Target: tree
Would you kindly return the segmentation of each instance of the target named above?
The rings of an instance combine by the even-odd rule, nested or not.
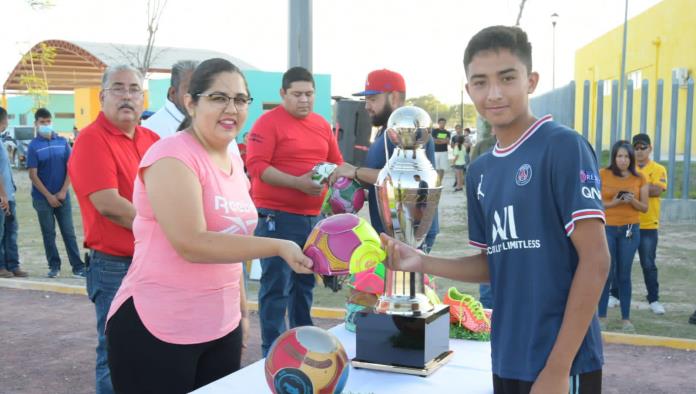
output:
[[[48,81],[46,68],[54,63],[56,54],[56,48],[41,42],[38,48],[31,50],[22,57],[21,62],[23,66],[30,68],[30,72],[25,72],[20,77],[20,83],[26,86],[28,94],[33,97],[34,105],[32,112],[39,108],[48,106]]]
[[[519,7],[519,12],[516,21],[515,26],[519,26],[522,16],[525,4],[527,0],[521,0]]]
[[[459,104],[449,105],[441,103],[433,94],[411,98],[406,101],[407,105],[413,105],[421,108],[428,112],[434,123],[440,118],[446,119],[447,123],[450,127],[460,123],[461,116],[460,118],[461,107]],[[472,126],[476,124],[476,112],[474,106],[470,104],[464,104],[464,127],[471,125]]]
[[[168,0],[147,0],[147,41],[145,46],[134,50],[130,50],[117,46],[113,46],[123,57],[129,61],[132,66],[140,70],[143,76],[147,77],[147,73],[158,54],[154,52],[156,34],[158,30],[161,17],[166,6]]]

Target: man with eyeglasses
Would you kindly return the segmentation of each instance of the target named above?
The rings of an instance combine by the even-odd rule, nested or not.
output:
[[[247,147],[247,168],[252,181],[252,197],[259,213],[259,222],[254,235],[259,236],[290,240],[302,247],[311,231],[320,218],[320,210],[327,187],[312,180],[313,168],[318,163],[327,162],[342,165],[343,159],[329,123],[313,111],[315,88],[314,78],[309,71],[301,67],[293,67],[283,75],[281,92],[282,104],[259,117],[250,131]],[[313,299],[314,275],[294,273],[280,257],[261,259],[262,273],[258,298],[262,341],[262,351],[264,358],[276,338],[286,330],[285,316],[287,311],[290,328],[313,324],[310,314]]]
[[[104,333],[105,320],[112,300],[131,263],[134,247],[132,228],[135,211],[132,201],[133,188],[140,160],[151,145],[159,139],[156,133],[138,125],[143,109],[143,77],[140,71],[127,64],[108,67],[102,78],[102,89],[99,96],[102,110],[95,121],[82,130],[76,140],[68,165],[68,172],[81,209],[84,232],[84,245],[91,251],[86,259],[87,269],[86,285],[89,298],[95,304],[98,339],[96,367],[96,392],[100,394],[113,392],[107,361],[106,339]]]
[[[667,172],[664,166],[650,159],[652,151],[651,140],[648,134],[641,133],[633,136],[632,143],[634,148],[638,172],[645,177],[649,185],[649,194],[648,211],[640,214],[640,240],[638,252],[647,291],[647,300],[651,310],[654,314],[661,315],[665,314],[665,308],[659,301],[658,270],[656,266],[656,252],[658,241],[658,234],[660,211],[660,196],[667,188]],[[617,299],[613,302],[618,305],[618,285],[612,287],[611,295]]]

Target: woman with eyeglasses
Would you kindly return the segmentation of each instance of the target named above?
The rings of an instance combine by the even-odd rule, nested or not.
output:
[[[161,140],[152,146],[142,160],[135,184],[133,200],[137,213],[133,226],[135,249],[132,265],[111,305],[106,330],[111,377],[115,391],[122,393],[180,393],[189,392],[240,369],[241,355],[249,325],[242,271],[243,260],[279,255],[298,273],[311,273],[311,262],[292,241],[253,237],[258,215],[249,194],[249,183],[244,173],[241,157],[227,154],[227,146],[239,133],[246,119],[251,99],[245,78],[238,68],[225,59],[210,59],[201,63],[193,73],[185,103],[187,115],[182,132]]]
[[[630,309],[632,288],[631,283],[631,269],[634,257],[640,241],[639,220],[639,213],[648,211],[648,185],[643,176],[636,171],[636,162],[634,150],[630,142],[621,140],[614,144],[611,151],[611,160],[608,167],[600,170],[601,188],[601,195],[605,207],[606,221],[605,230],[611,258],[611,269],[599,302],[598,311],[601,325],[606,328],[607,305],[609,294],[609,287],[614,277],[618,278],[618,287],[623,331],[631,332],[635,330],[630,320]],[[586,198],[591,198],[594,190],[588,189]]]

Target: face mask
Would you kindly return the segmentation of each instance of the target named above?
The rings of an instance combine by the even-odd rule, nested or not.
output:
[[[48,124],[50,125],[40,125],[38,129],[38,132],[43,136],[47,136],[54,132],[52,125]]]

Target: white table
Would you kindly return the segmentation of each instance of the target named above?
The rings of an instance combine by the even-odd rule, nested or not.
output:
[[[490,343],[460,340],[450,340],[450,347],[454,352],[453,358],[444,366],[427,378],[416,376],[351,368],[344,392],[359,393],[439,394],[454,393],[488,394],[493,392],[490,353]],[[264,368],[264,358],[238,371],[195,391],[194,394],[270,393],[265,379]],[[340,340],[351,360],[355,355],[355,334],[347,331],[342,324],[329,330]]]

